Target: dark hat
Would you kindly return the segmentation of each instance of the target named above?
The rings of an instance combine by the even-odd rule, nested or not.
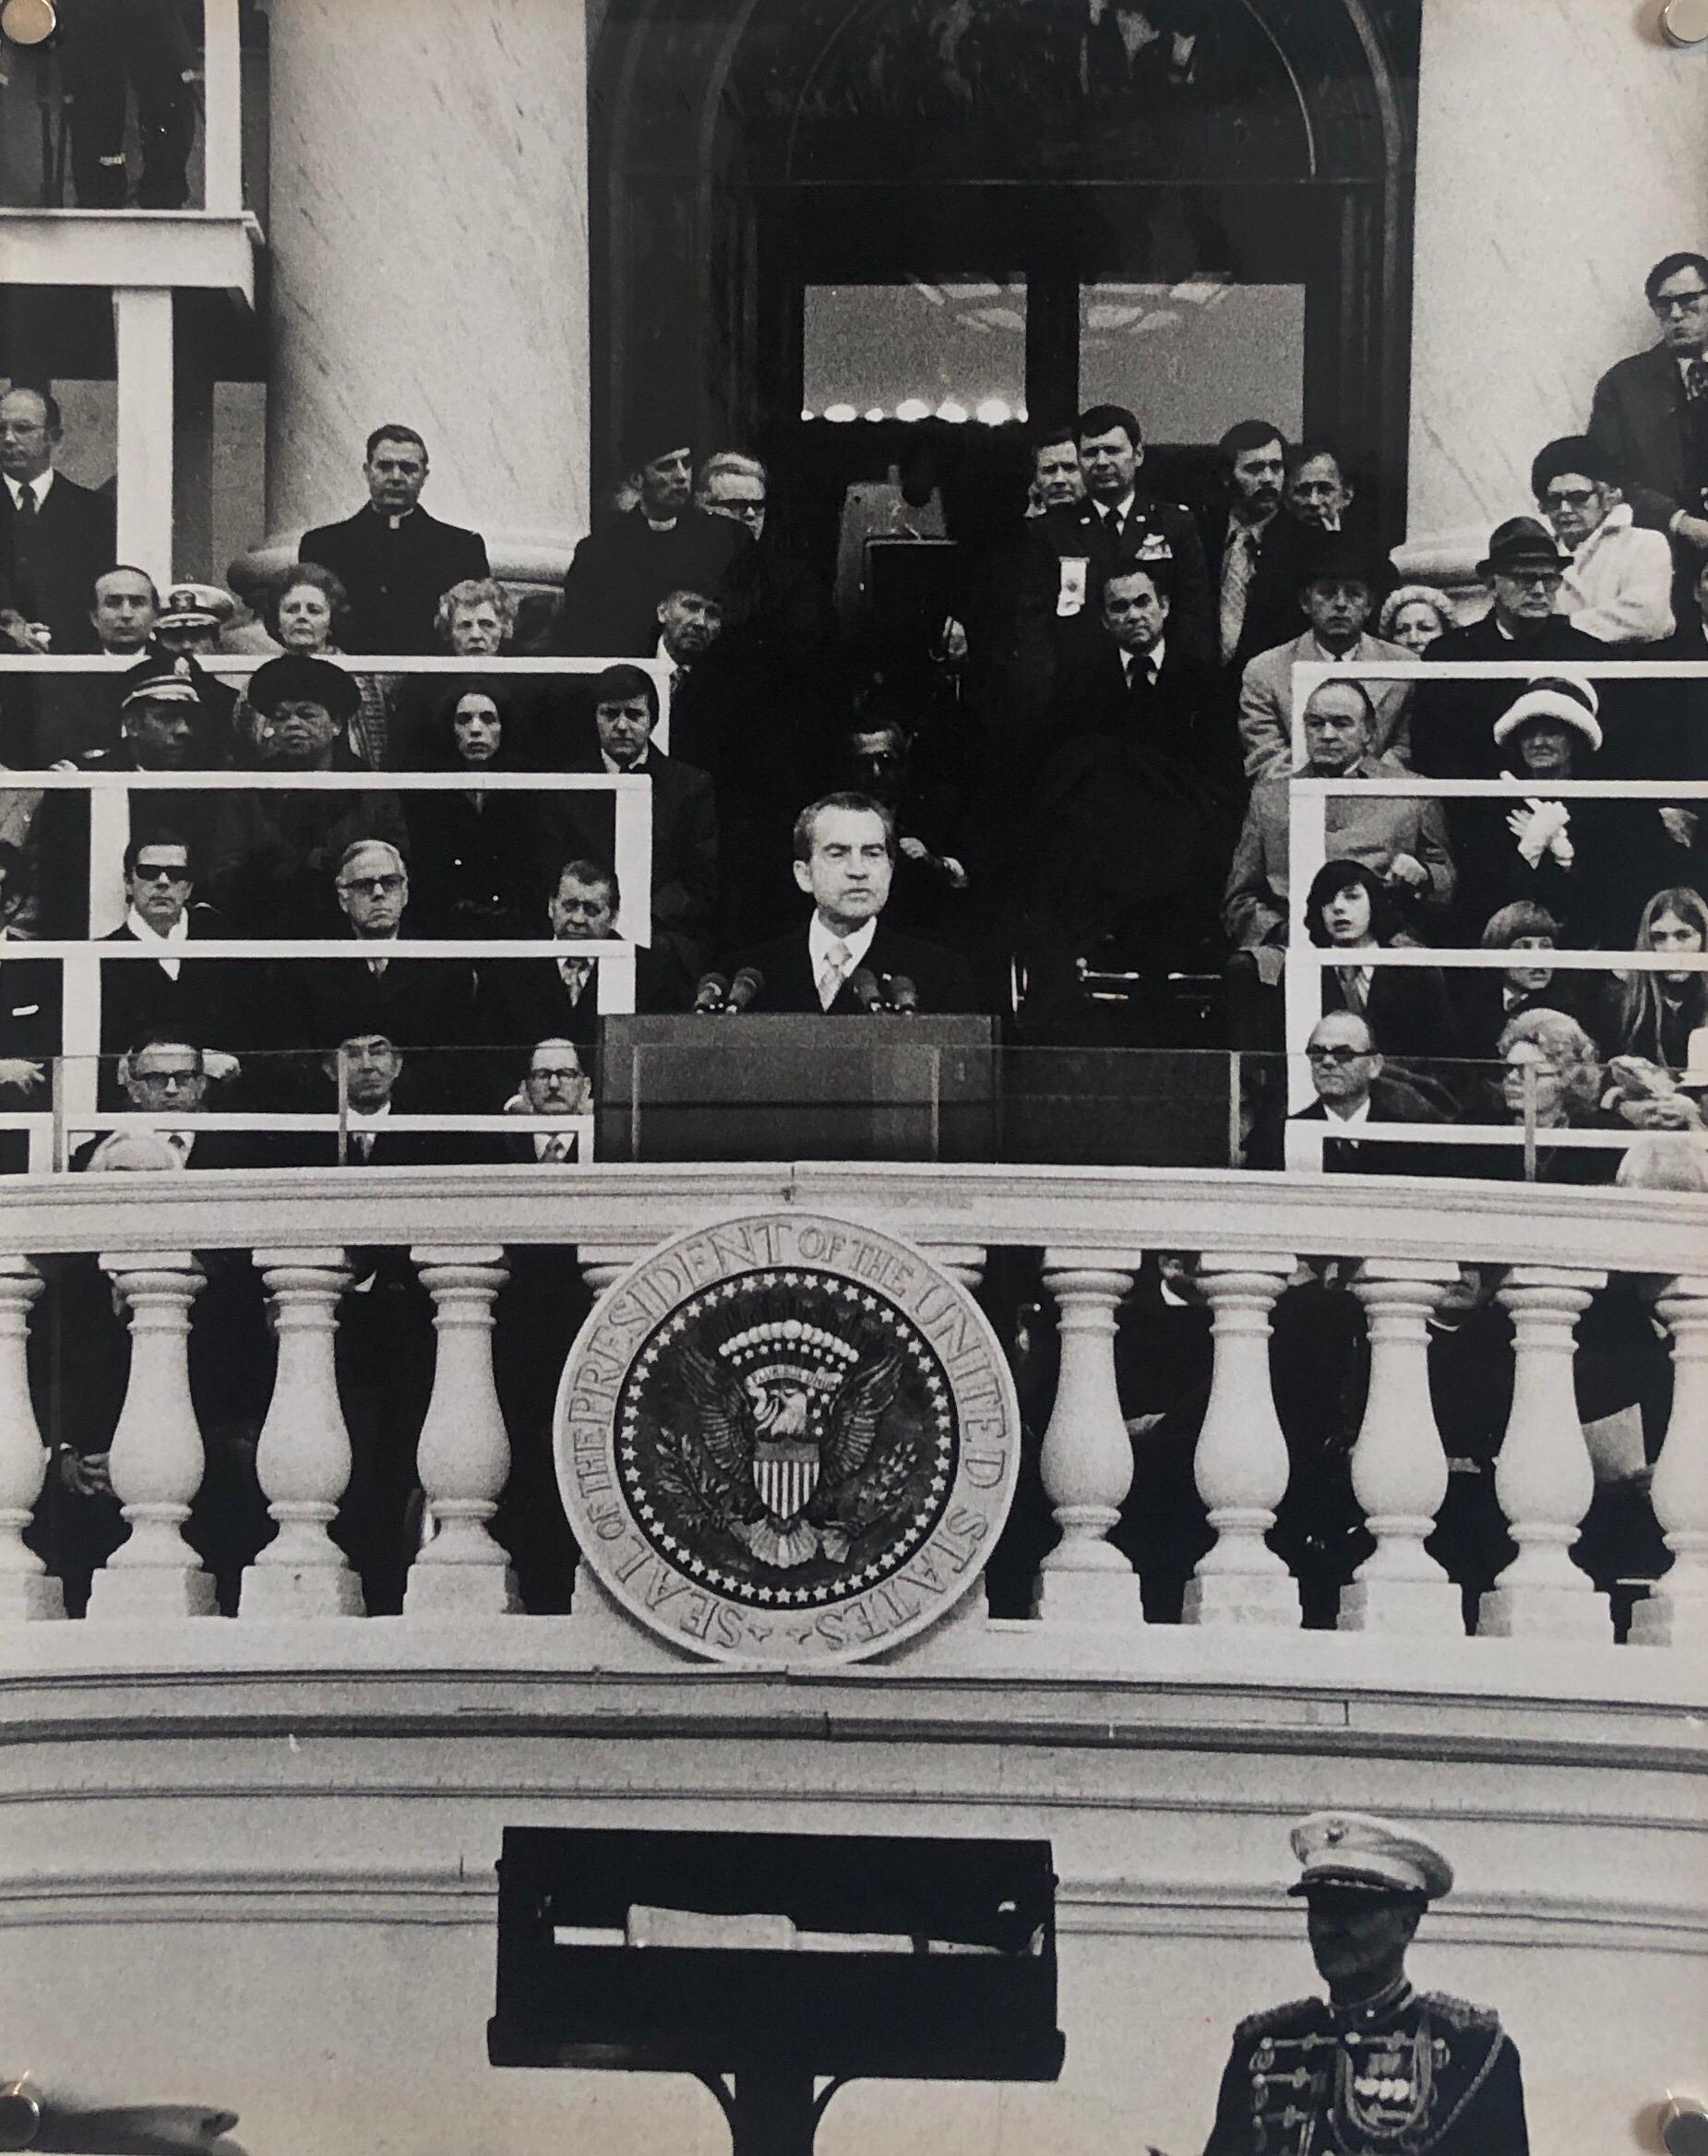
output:
[[[121,712],[137,703],[199,702],[202,673],[191,658],[153,653],[123,675],[124,689],[119,701]]]
[[[1594,751],[1600,749],[1604,738],[1597,716],[1599,706],[1597,691],[1588,680],[1573,677],[1560,676],[1535,678],[1495,722],[1492,738],[1500,746],[1526,724],[1538,719],[1552,719],[1576,731]]]
[[[354,677],[327,660],[289,653],[268,662],[254,673],[249,687],[249,702],[259,712],[270,715],[284,701],[311,701],[322,705],[340,724],[348,721],[360,706],[360,693]]]
[[[626,470],[635,471],[657,458],[687,446],[692,454],[698,440],[698,428],[687,409],[657,402],[633,414],[626,427],[622,438],[622,457]]]
[[[1310,1815],[1291,1830],[1291,1847],[1302,1868],[1301,1878],[1287,1891],[1293,1896],[1307,1896],[1316,1887],[1336,1887],[1382,1896],[1407,1896],[1433,1901],[1451,1891],[1454,1875],[1450,1863],[1429,1844],[1378,1818],[1356,1813],[1323,1813]]]
[[[1565,569],[1565,558],[1553,533],[1541,521],[1530,517],[1516,517],[1500,523],[1490,535],[1487,557],[1477,564],[1477,575],[1486,579],[1492,574],[1548,568]]]
[[[1385,581],[1374,554],[1345,532],[1319,533],[1300,553],[1299,587],[1304,588],[1319,581],[1362,581],[1374,594],[1381,590]]]

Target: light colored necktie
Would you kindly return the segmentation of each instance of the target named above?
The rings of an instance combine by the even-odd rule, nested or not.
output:
[[[1223,662],[1231,662],[1242,636],[1250,583],[1255,571],[1255,543],[1251,532],[1237,526],[1230,534],[1224,557],[1219,623]]]
[[[384,957],[369,958],[366,963],[369,972],[376,977],[380,977],[384,974],[389,959]]]
[[[852,957],[850,947],[842,939],[832,937],[829,941],[826,956],[818,978],[818,988],[822,1010],[828,1012],[834,1001],[849,968]]]
[[[370,1161],[376,1138],[372,1132],[359,1132],[354,1135],[353,1144],[356,1153],[364,1163]]]

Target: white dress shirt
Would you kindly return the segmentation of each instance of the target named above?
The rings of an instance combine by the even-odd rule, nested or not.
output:
[[[171,929],[162,937],[133,907],[126,912],[125,925],[137,941],[167,947],[186,942],[188,934],[187,915],[181,913]],[[161,970],[174,982],[179,978],[183,962],[181,958],[161,955],[156,960]]]
[[[1138,653],[1120,649],[1120,659],[1128,687],[1132,687],[1136,670],[1153,686],[1160,676],[1165,657],[1165,638],[1159,638],[1147,653]]]
[[[869,918],[858,930],[842,937],[826,923],[816,909],[808,931],[809,959],[815,986],[819,985],[833,958],[832,944],[840,945],[847,956],[839,962],[840,980],[844,983],[865,961],[876,933],[878,917]]]
[[[22,497],[27,486],[34,500],[37,513],[43,508],[55,476],[54,469],[50,467],[30,482],[22,483],[6,475],[6,485],[15,509],[21,508]]]
[[[1370,1097],[1368,1091],[1354,1108],[1345,1111],[1325,1099],[1322,1104],[1328,1120],[1344,1127],[1363,1125],[1370,1120]]]

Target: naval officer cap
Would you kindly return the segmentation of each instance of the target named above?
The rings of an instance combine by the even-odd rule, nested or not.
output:
[[[237,605],[232,595],[220,587],[185,581],[172,586],[156,628],[223,629],[233,620]]]
[[[176,702],[194,703],[199,701],[200,671],[188,658],[150,655],[124,675],[125,689],[120,700],[121,712],[143,703],[157,704]]]
[[[1300,1880],[1287,1891],[1293,1896],[1306,1896],[1320,1886],[1379,1894],[1415,1896],[1429,1902],[1449,1893],[1453,1886],[1452,1867],[1435,1848],[1378,1818],[1352,1812],[1320,1812],[1303,1819],[1291,1830],[1291,1846],[1302,1867]]]

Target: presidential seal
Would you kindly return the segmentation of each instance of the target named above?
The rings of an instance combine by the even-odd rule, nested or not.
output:
[[[1018,1471],[1018,1412],[1005,1359],[975,1302],[917,1252],[864,1227],[785,1213],[699,1229],[646,1257],[600,1301],[577,1344],[559,1390],[555,1435],[558,1479],[584,1557],[609,1592],[646,1625],[687,1650],[723,1660],[787,1664],[852,1660],[891,1647],[930,1625],[973,1586],[1006,1517]]]

